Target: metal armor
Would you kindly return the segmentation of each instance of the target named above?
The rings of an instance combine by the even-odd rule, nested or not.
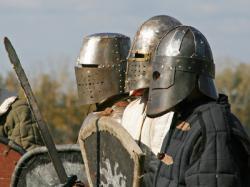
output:
[[[126,59],[130,46],[130,38],[124,35],[115,33],[98,33],[85,37],[83,43],[80,53],[79,57],[77,60],[77,66],[75,67],[75,71],[79,97],[81,104],[91,104],[100,102],[110,97],[124,92],[125,77],[126,63]]]
[[[172,17],[164,15],[155,16],[143,23],[137,32],[134,38],[130,52],[128,57],[128,61],[126,77],[126,91],[136,90],[143,88],[148,88],[149,86],[151,71],[150,60],[153,53],[157,44],[164,34],[164,33],[168,32],[177,26],[182,24],[179,21]]]
[[[215,73],[215,67],[211,50],[208,42],[203,34],[195,28],[188,26],[179,26],[164,36],[157,47],[152,63],[152,72],[148,105],[147,114],[152,117],[155,117],[167,112],[190,95],[196,86],[200,93],[210,98],[215,99],[218,97],[214,83]]]

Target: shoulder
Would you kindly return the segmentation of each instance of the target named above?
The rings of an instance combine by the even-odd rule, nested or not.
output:
[[[191,126],[197,123],[200,125],[195,125],[196,127],[200,127],[208,133],[216,132],[228,131],[228,126],[230,119],[228,114],[231,112],[224,106],[216,102],[210,102],[199,106],[196,108],[195,109],[188,119],[189,123],[190,121]]]
[[[17,94],[12,92],[10,92],[4,89],[0,89],[0,116],[3,115],[10,109],[11,105],[15,102],[17,98]]]
[[[142,98],[140,98],[142,97],[138,98],[132,101],[126,106],[125,111],[128,111],[136,109],[139,110],[137,109],[142,110],[143,110],[144,106],[145,108],[145,104],[146,103],[142,102]]]
[[[240,133],[246,137],[248,137],[247,133],[244,128],[244,127],[238,118],[232,113],[230,113],[231,123],[231,127],[233,132],[237,134]]]
[[[223,104],[215,102],[211,102],[200,106],[196,108],[192,116],[192,119],[196,119],[196,123],[197,122],[207,130],[205,131],[211,132],[215,132],[215,131],[219,132],[232,133],[232,134],[240,137],[244,137],[249,140],[247,133],[245,131],[243,126],[238,118],[231,112],[229,104]]]
[[[230,122],[231,132],[234,139],[238,139],[239,143],[240,141],[246,149],[249,155],[250,155],[250,138],[246,131],[244,127],[241,123],[239,119],[233,114],[231,114],[231,124]]]
[[[123,113],[122,120],[122,121],[127,120],[132,120],[138,116],[142,115],[145,109],[145,103],[141,101],[143,100],[141,98],[137,98],[137,99],[129,103],[125,109]]]
[[[19,120],[24,119],[32,118],[31,112],[28,104],[25,99],[18,99],[13,103],[12,103],[8,113],[7,118],[8,119],[12,118],[17,119]]]
[[[11,109],[13,111],[17,111],[28,110],[29,112],[30,109],[28,104],[26,100],[24,99],[17,99],[13,104],[12,102]]]

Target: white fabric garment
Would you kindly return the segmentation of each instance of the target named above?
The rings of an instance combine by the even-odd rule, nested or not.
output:
[[[4,89],[0,89],[0,116],[7,112],[12,103],[17,99],[17,94],[12,92],[10,92]]]
[[[145,103],[144,102],[143,103],[141,98],[138,98],[127,106],[123,114],[122,122],[122,126],[129,132],[134,139],[141,142],[151,149],[152,151],[155,155],[160,152],[161,146],[166,135],[170,127],[174,113],[170,112],[166,114],[156,118],[152,118],[146,117]]]

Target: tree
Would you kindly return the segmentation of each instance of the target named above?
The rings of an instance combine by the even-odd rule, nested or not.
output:
[[[89,105],[85,106],[79,106],[77,103],[77,95],[76,90],[69,86],[74,84],[67,83],[67,75],[63,73],[64,79],[63,83],[59,81],[60,79],[55,79],[53,75],[49,75],[44,73],[38,75],[31,80],[33,83],[32,89],[37,100],[39,107],[44,118],[56,143],[59,144],[72,143],[76,143],[77,138],[79,130],[84,119],[89,112],[93,111],[94,108]],[[25,98],[24,94],[18,82],[14,73],[8,73],[5,78],[0,77],[0,84],[7,89],[11,91],[15,91],[19,92],[19,97]],[[67,87],[64,86],[67,85]]]
[[[232,110],[245,126],[249,129],[250,127],[250,117],[249,113],[250,109],[250,83],[249,85],[250,77],[250,65],[248,64],[238,64],[235,69],[229,68],[227,68],[220,72],[217,76],[216,83],[219,90],[219,91],[228,95],[231,105]]]

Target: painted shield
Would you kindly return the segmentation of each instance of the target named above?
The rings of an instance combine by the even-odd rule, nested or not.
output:
[[[16,165],[15,170],[12,176],[11,182],[11,186],[16,187],[32,187],[37,186],[42,187],[57,186],[61,186],[55,170],[51,161],[49,157],[48,152],[46,147],[40,147],[32,150],[23,155],[23,156]],[[87,184],[87,179],[85,175],[83,162],[79,145],[73,144],[66,145],[58,145],[57,148],[60,157],[63,163],[65,169],[68,176],[71,175],[77,175],[78,180],[80,180],[86,184]]]
[[[140,148],[133,139],[130,135],[120,124],[113,120],[109,117],[101,117],[90,122],[84,126],[81,130],[79,134],[79,142],[81,149],[85,165],[85,168],[89,184],[92,187],[96,186],[111,187],[138,187],[140,184],[143,155]]]
[[[10,186],[11,176],[18,161],[25,152],[25,150],[21,147],[13,142],[4,137],[0,137],[0,186],[3,187],[8,187]]]

